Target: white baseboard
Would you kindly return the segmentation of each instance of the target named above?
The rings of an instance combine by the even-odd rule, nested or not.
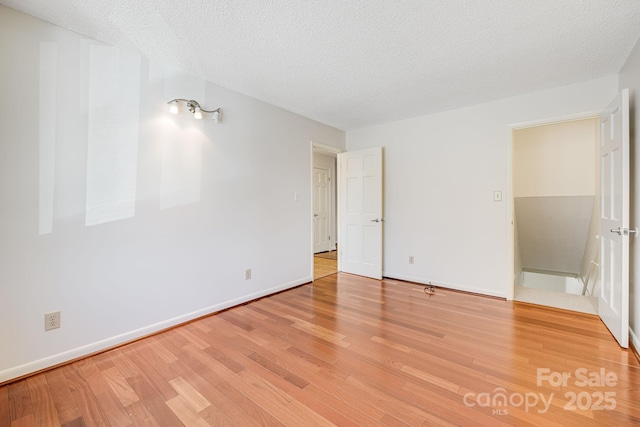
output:
[[[432,280],[432,285],[467,292],[502,298],[506,298],[508,296],[504,293],[496,292],[497,291],[481,288],[472,288],[435,280]],[[408,276],[394,273],[384,272],[383,277],[400,280],[418,283],[419,284],[429,284],[430,280],[418,277]]]
[[[295,287],[312,281],[312,275],[307,277],[268,289],[227,301],[151,325],[79,347],[60,353],[4,370],[0,372],[0,384],[74,360],[104,351],[116,347],[179,325],[201,317],[275,293]]]
[[[629,328],[629,333],[631,342],[636,350],[636,351],[640,353],[640,340],[636,334],[634,333],[633,329]]]

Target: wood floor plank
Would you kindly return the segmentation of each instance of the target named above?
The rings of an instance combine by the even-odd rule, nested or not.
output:
[[[92,358],[95,365],[98,370],[103,371],[104,371],[111,368],[115,366],[108,353],[102,353],[96,355]]]
[[[199,413],[200,417],[210,426],[231,427],[235,427],[238,425],[236,421],[232,421],[229,417],[229,413],[225,410],[222,410],[214,405],[211,405]]]
[[[208,347],[205,349],[205,353],[206,353],[226,367],[226,368],[235,373],[239,373],[245,369],[245,366],[239,363],[227,354],[213,347]]]
[[[32,406],[31,397],[29,392],[28,383],[25,381],[20,381],[15,383],[8,385],[8,392],[9,404],[11,420],[14,421],[21,419],[32,414]]]
[[[182,395],[178,395],[173,398],[168,400],[166,404],[182,422],[187,427],[210,427],[208,423],[197,413],[189,403],[185,401]]]
[[[179,376],[174,379],[169,381],[170,384],[182,398],[185,403],[192,407],[195,412],[200,412],[212,404],[192,386],[180,376]]]
[[[60,369],[55,369],[45,373],[47,381],[49,385],[49,390],[59,418],[60,424],[64,425],[71,422],[81,417],[81,414],[72,396],[69,386],[62,370]]]
[[[187,345],[178,353],[180,356],[179,362],[184,365],[186,365],[192,370],[197,373],[197,375],[209,384],[215,386],[224,381],[223,377],[217,371],[214,367],[211,357],[206,353],[200,351],[189,345]],[[184,372],[176,370],[177,361],[175,362],[169,367],[181,375],[185,375]]]
[[[87,358],[76,363],[76,365],[86,380],[86,383],[89,387],[94,395],[99,395],[109,390],[110,389],[103,376],[101,371],[96,366],[93,358]]]
[[[80,362],[75,362],[62,368],[74,401],[81,415],[83,422],[88,425],[103,426],[111,426],[108,420],[92,392],[87,379],[82,371],[80,367]]]
[[[127,347],[123,347],[120,352],[109,352],[107,353],[112,361],[119,372],[124,378],[128,378],[140,375],[139,371],[135,368],[133,364],[127,359],[124,353],[124,349]]]
[[[379,409],[383,410],[385,415],[390,415],[397,419],[410,425],[418,425],[426,421],[435,425],[455,425],[445,419],[429,412],[434,408],[430,406],[423,408],[402,398],[399,393],[391,392],[369,384],[366,379],[359,379],[355,375],[346,380],[359,394],[363,393],[371,397],[372,401],[375,401]]]
[[[615,426],[640,425],[640,363],[630,351],[621,349],[598,318],[594,316],[440,289],[433,295],[425,294],[421,285],[389,279],[378,281],[345,274],[337,274],[218,313],[98,355],[0,387],[0,427],[33,425],[88,426],[142,425],[157,426],[298,426],[302,425],[477,426]],[[603,392],[613,393],[615,407],[605,411],[588,406],[567,407],[573,395],[591,399]],[[597,376],[599,372],[616,374],[615,384],[577,384],[578,369]],[[547,378],[540,381],[538,368],[554,374],[571,373],[567,384],[551,384]],[[526,407],[517,401],[535,396],[549,398],[549,406]],[[517,399],[513,402],[500,400],[500,394]]]
[[[237,375],[227,375],[227,380],[230,385],[246,396],[285,425],[292,425],[293,422],[301,422],[295,416],[288,411],[279,411],[278,408],[285,408],[292,398],[284,392],[271,384],[266,380],[253,373],[243,370]]]
[[[283,370],[283,375],[287,375],[292,374],[296,379],[305,383],[299,383],[299,388],[304,389],[316,378],[323,366],[327,368],[333,366],[329,364],[323,364],[321,360],[317,362],[309,355],[292,347],[283,350],[282,348],[275,346],[273,347],[264,347],[258,350],[259,355],[278,367],[277,370]]]
[[[31,413],[18,419],[13,421],[11,424],[12,427],[32,427],[36,425],[35,417],[34,417],[33,413]]]
[[[93,362],[93,358],[88,358],[78,362],[80,369],[85,377],[93,396],[97,401],[106,417],[112,426],[128,426],[133,423],[127,413],[103,374]],[[105,366],[113,366],[113,364],[106,364]]]
[[[131,387],[130,387],[125,378],[115,366],[102,372],[106,381],[109,385],[116,396],[121,403],[123,407],[129,406],[131,404],[140,400]]]
[[[11,415],[10,411],[9,398],[8,387],[0,387],[0,427],[9,427],[11,423]]]
[[[324,277],[334,274],[338,272],[337,263],[337,259],[331,259],[323,258],[320,256],[314,256],[314,281]]]
[[[339,426],[346,426],[350,425],[359,426],[375,426],[380,425],[380,419],[375,418],[376,412],[366,412],[362,410],[354,405],[350,404],[348,400],[339,398],[330,393],[329,390],[321,389],[314,385],[310,385],[303,393],[299,392],[294,392],[295,398],[306,406],[308,406],[328,420]]]
[[[219,314],[221,318],[234,325],[245,331],[250,331],[255,329],[251,321],[247,321],[233,311],[226,311]]]
[[[219,381],[209,382],[180,360],[178,360],[171,364],[171,368],[176,371],[186,384],[183,388],[188,389],[193,389],[189,393],[200,395],[197,400],[203,400],[200,408],[193,404],[191,405],[194,409],[201,409],[198,413],[203,419],[211,425],[218,426],[232,426],[241,425],[245,426],[274,425],[278,423],[273,423],[270,415],[256,411],[251,408],[247,411],[247,407],[237,405],[238,401],[234,400],[237,390],[227,389],[223,392],[220,388],[222,385]],[[238,400],[242,401],[243,397]]]
[[[138,342],[136,346],[127,349],[127,358],[136,368],[141,374],[154,388],[162,396],[165,401],[171,399],[177,395],[176,391],[171,387],[168,381],[174,378],[174,377],[167,364],[161,358],[157,357],[147,344]]]
[[[176,355],[164,346],[162,342],[159,341],[157,337],[153,337],[145,342],[148,343],[150,351],[167,365],[169,365],[177,359]],[[193,327],[191,324],[187,326]]]
[[[223,407],[230,408],[230,417],[240,425],[250,426],[254,424],[259,425],[275,427],[280,427],[285,425],[278,420],[248,397],[225,381],[217,385],[225,400],[220,400],[224,402],[229,399],[230,402]]]
[[[465,426],[470,425],[501,425],[506,420],[495,419],[477,410],[470,411],[464,404],[462,398],[446,393],[435,393],[431,392],[425,393],[425,388],[415,383],[407,382],[403,387],[394,394],[394,398],[405,402],[411,407],[422,408],[429,413],[429,417],[435,417],[434,422],[447,422],[457,425],[461,425]],[[372,387],[365,383],[363,387]],[[397,416],[402,417],[403,413],[397,414]],[[351,381],[360,381],[355,379]],[[373,392],[377,389],[373,388]]]
[[[342,347],[347,347],[351,344],[344,341],[345,335],[330,330],[324,327],[305,321],[302,319],[297,319],[292,316],[284,316],[293,321],[292,327],[305,332],[317,339],[323,340]]]
[[[298,376],[274,362],[268,358],[254,352],[248,358],[252,360],[272,372],[276,375],[281,377],[295,386],[302,389],[309,385],[309,382]]]
[[[35,425],[56,427],[60,426],[60,422],[46,378],[45,374],[41,373],[30,377],[26,380],[29,386],[29,390],[33,407],[33,414]]]
[[[82,417],[77,418],[64,423],[62,423],[62,427],[87,427]]]
[[[127,380],[132,388],[147,408],[149,412],[154,418],[157,423],[164,427],[182,427],[183,425],[179,418],[169,408],[162,397],[145,378],[142,376],[132,377]]]
[[[203,350],[209,347],[208,343],[198,338],[196,334],[190,330],[186,327],[190,325],[186,325],[182,328],[176,329],[177,333],[183,336],[189,343],[193,345],[200,350]]]
[[[162,427],[161,425],[154,417],[147,408],[142,400],[137,401],[132,403],[125,408],[135,426],[158,427]]]
[[[363,413],[375,420],[380,420],[386,412],[376,405],[376,399],[372,396],[360,390],[349,383],[348,380],[351,376],[336,372],[335,368],[320,371],[309,388],[309,393],[316,393],[315,388],[317,387],[334,398],[345,403],[353,408],[355,413]]]

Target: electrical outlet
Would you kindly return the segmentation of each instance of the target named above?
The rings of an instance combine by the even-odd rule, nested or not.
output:
[[[409,264],[414,264],[414,256],[409,256]]]
[[[51,312],[44,315],[44,327],[45,331],[56,329],[61,327],[61,314],[60,310],[55,312]]]
[[[245,280],[250,280],[252,276],[252,273],[250,268],[245,270]]]

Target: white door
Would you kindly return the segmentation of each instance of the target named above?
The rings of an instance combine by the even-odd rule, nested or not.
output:
[[[324,252],[331,250],[331,239],[330,235],[331,225],[331,174],[329,169],[314,167],[313,178],[314,183],[313,192],[313,206],[314,246],[314,253]]]
[[[600,276],[599,315],[623,349],[628,347],[629,301],[629,127],[629,91],[625,88],[601,115],[600,156]]]
[[[382,165],[382,147],[338,154],[339,174],[339,245],[339,270],[345,272],[378,279],[382,279],[382,234],[383,230]]]

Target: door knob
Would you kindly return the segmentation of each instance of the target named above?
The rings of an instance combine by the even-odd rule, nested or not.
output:
[[[373,222],[379,223],[380,221],[381,220],[377,218],[370,221]]]
[[[638,233],[638,229],[637,228],[631,229],[620,227],[616,228],[618,229],[610,229],[610,232],[615,233],[619,235],[623,235],[627,236],[631,234],[635,234],[637,237]]]
[[[318,214],[314,214],[314,217],[318,217],[319,215]]]

